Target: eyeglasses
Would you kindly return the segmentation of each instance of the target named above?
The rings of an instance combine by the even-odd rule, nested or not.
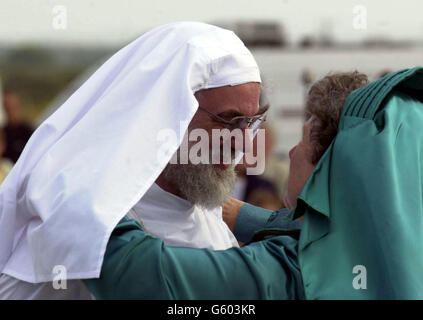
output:
[[[249,128],[254,130],[258,129],[259,125],[266,120],[267,115],[267,111],[270,105],[266,105],[260,108],[261,113],[252,117],[242,116],[237,116],[229,120],[227,120],[219,116],[200,106],[198,108],[204,111],[210,115],[215,119],[220,122],[224,124],[225,128],[233,130],[234,129],[242,129]]]

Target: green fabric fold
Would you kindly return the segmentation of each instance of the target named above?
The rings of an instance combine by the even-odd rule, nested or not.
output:
[[[147,234],[138,222],[125,217],[114,230],[108,244],[103,263],[100,278],[83,280],[87,287],[96,299],[174,299],[181,300],[201,299],[205,300],[266,299],[304,299],[304,292],[297,257],[297,241],[287,236],[279,236],[242,247],[219,251],[181,247],[173,247],[165,246],[162,240]]]
[[[344,103],[338,134],[318,164],[300,195],[294,217],[305,215],[299,245],[299,258],[307,299],[423,299],[423,104],[421,100],[423,95],[423,68],[418,67],[393,73],[352,93]],[[357,268],[364,271],[358,273]]]

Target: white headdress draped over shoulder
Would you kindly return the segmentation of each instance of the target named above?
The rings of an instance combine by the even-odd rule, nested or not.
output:
[[[54,280],[54,266],[65,266],[68,279],[95,278],[99,276],[107,243],[112,231],[119,221],[139,200],[159,175],[181,143],[182,135],[173,143],[158,141],[158,133],[165,129],[173,129],[176,133],[185,132],[198,106],[194,93],[202,89],[260,81],[259,69],[250,52],[233,32],[202,23],[180,22],[159,27],[143,35],[116,53],[95,72],[69,99],[35,131],[14,168],[0,188],[0,272],[28,282],[36,283]],[[160,147],[162,156],[156,155]]]

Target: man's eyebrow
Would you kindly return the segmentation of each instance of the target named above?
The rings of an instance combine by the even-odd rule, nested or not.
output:
[[[241,116],[245,116],[245,115],[235,110],[229,110],[218,114],[218,116],[226,118],[233,117]],[[259,115],[267,111],[269,107],[269,105],[263,105],[265,106],[260,106],[256,115]]]

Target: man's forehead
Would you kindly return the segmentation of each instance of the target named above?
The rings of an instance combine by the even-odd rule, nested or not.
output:
[[[257,112],[261,88],[261,84],[256,82],[249,83],[233,86],[226,86],[203,90],[196,93],[197,99],[202,107],[206,107],[211,111],[218,113],[228,111],[231,109],[240,113],[244,113]]]
[[[205,89],[199,90],[196,94],[218,95],[220,94],[227,93],[236,94],[243,93],[254,90],[260,92],[261,87],[261,83],[257,82],[249,82],[247,83],[235,85],[226,85],[224,86]]]

